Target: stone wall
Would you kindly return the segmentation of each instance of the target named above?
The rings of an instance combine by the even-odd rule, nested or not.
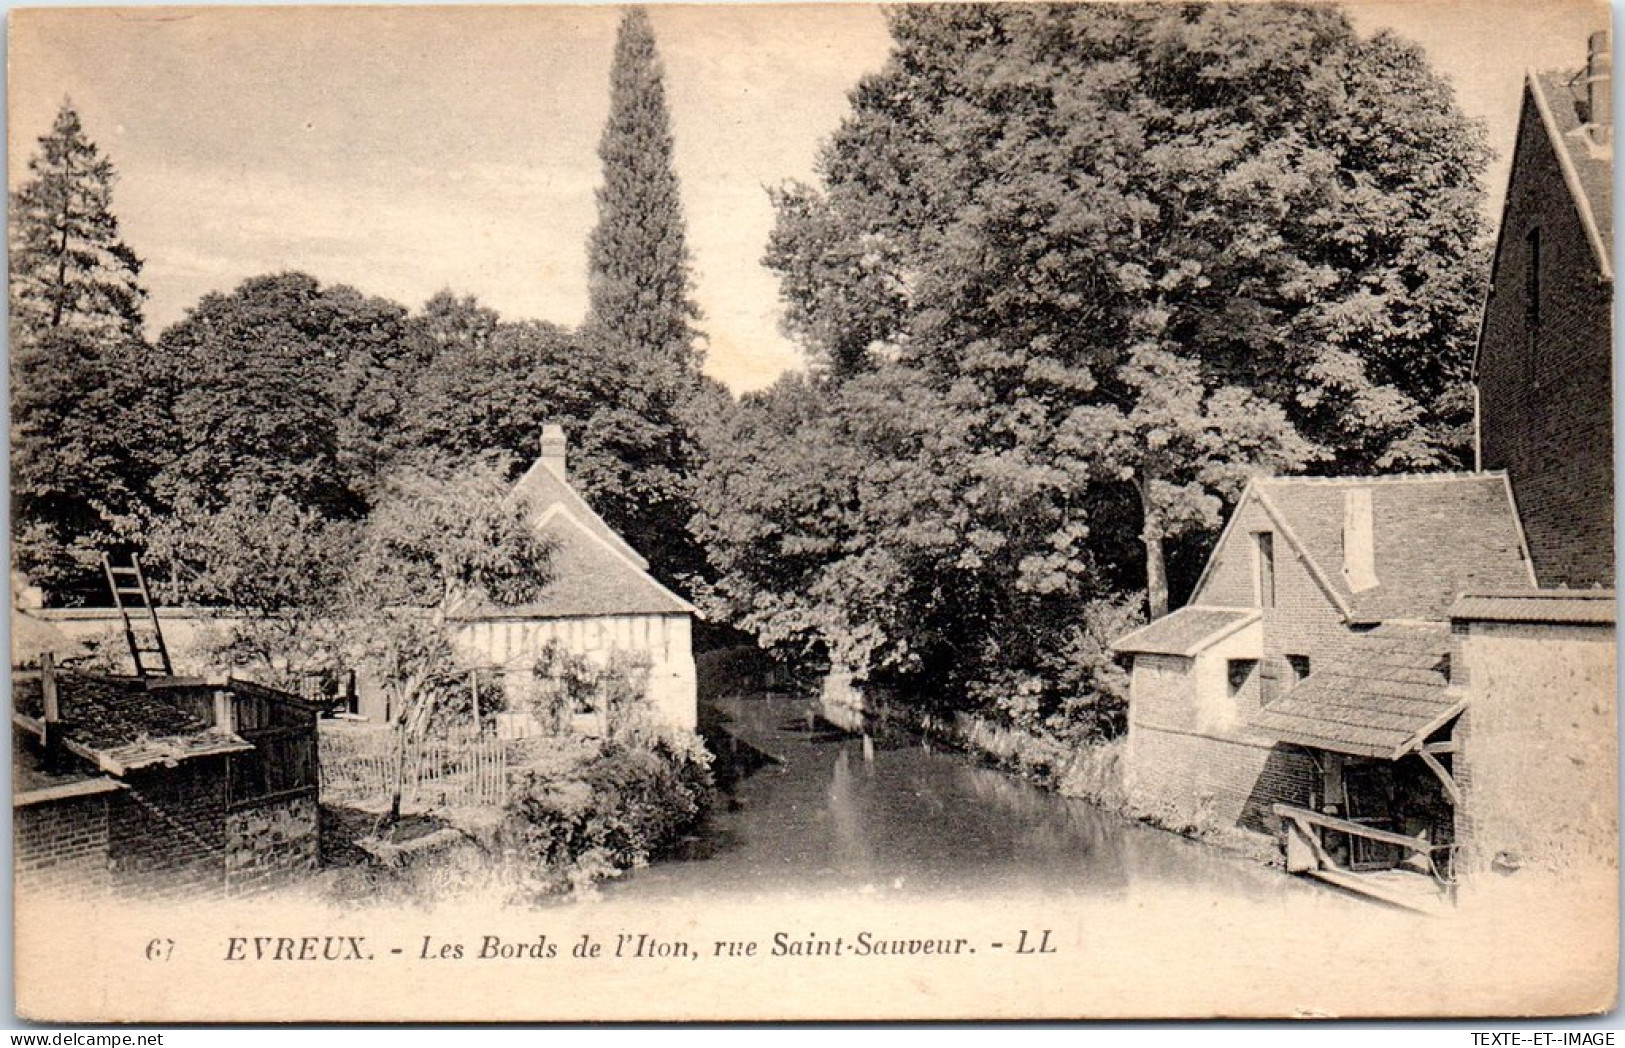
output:
[[[1302,751],[1243,735],[1224,735],[1201,731],[1193,700],[1194,661],[1171,656],[1138,655],[1135,659],[1129,733],[1124,763],[1126,792],[1132,809],[1177,829],[1189,828],[1205,832],[1235,828],[1273,835],[1278,828],[1270,807],[1276,801],[1305,805],[1320,779],[1313,761]]]
[[[225,821],[226,850],[225,871],[227,890],[233,894],[247,894],[296,882],[314,872],[319,863],[319,822],[317,798],[313,792],[249,805],[229,812]]]
[[[1470,705],[1454,730],[1453,775],[1464,796],[1457,811],[1458,869],[1469,876],[1491,870],[1534,869],[1560,873],[1578,868],[1617,865],[1617,765],[1614,634],[1606,627],[1473,622],[1468,627],[1462,648]]]

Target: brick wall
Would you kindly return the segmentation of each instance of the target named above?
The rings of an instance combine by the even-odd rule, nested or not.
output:
[[[1615,715],[1615,648],[1612,630],[1602,627],[1472,623],[1462,645],[1462,658],[1469,671],[1469,707],[1454,730],[1453,774],[1464,797],[1457,810],[1458,868],[1470,875],[1486,872],[1499,853],[1505,853],[1522,866],[1551,871],[1570,870],[1578,866],[1613,866],[1617,860],[1617,757]]]
[[[89,897],[105,893],[110,881],[108,852],[109,826],[107,793],[28,805],[13,810],[15,890],[20,894],[39,893],[73,897]]]
[[[1340,613],[1268,514],[1252,498],[1238,508],[1235,524],[1230,528],[1226,542],[1215,551],[1213,567],[1204,585],[1190,602],[1216,606],[1257,607],[1254,585],[1254,532],[1274,532],[1275,605],[1263,611],[1264,665],[1260,670],[1273,675],[1276,697],[1296,681],[1286,655],[1306,655],[1313,663],[1334,651],[1348,634]],[[1324,571],[1340,570],[1341,565],[1320,565]]]
[[[1269,806],[1277,802],[1307,805],[1321,778],[1310,756],[1295,748],[1131,725],[1125,765],[1129,803],[1137,812],[1154,817],[1165,824],[1207,831],[1236,828],[1274,836],[1279,828]]]
[[[1593,253],[1534,103],[1526,97],[1495,270],[1495,284],[1487,301],[1478,365],[1482,468],[1508,470],[1538,577],[1542,587],[1613,584],[1613,518],[1611,332],[1612,285],[1599,280]],[[1531,338],[1527,275],[1531,230],[1540,230],[1540,321]]]
[[[1124,763],[1131,806],[1166,822],[1206,829],[1240,828],[1274,835],[1277,823],[1269,809],[1276,801],[1304,805],[1320,787],[1320,772],[1305,750],[1277,744],[1248,727],[1269,686],[1276,697],[1296,682],[1287,655],[1307,655],[1312,663],[1335,650],[1349,633],[1340,614],[1271,518],[1254,500],[1240,506],[1226,541],[1216,550],[1210,574],[1190,603],[1214,606],[1257,607],[1253,532],[1274,532],[1275,605],[1262,611],[1261,667],[1231,701],[1235,707],[1229,730],[1213,730],[1221,720],[1204,714],[1197,692],[1201,687],[1209,704],[1225,692],[1227,660],[1241,655],[1223,643],[1199,659],[1138,655],[1134,660],[1129,739]]]
[[[249,805],[228,813],[225,822],[226,857],[225,870],[227,890],[234,894],[247,894],[296,882],[317,868],[319,857],[319,823],[317,797],[313,792]]]
[[[1134,664],[1128,742],[1124,761],[1125,785],[1131,807],[1166,824],[1208,831],[1234,827],[1274,835],[1277,825],[1269,807],[1277,801],[1304,805],[1321,780],[1312,760],[1300,750],[1269,743],[1243,730],[1222,735],[1202,730],[1194,709],[1195,661],[1171,656],[1137,655]]]
[[[194,897],[225,892],[226,806],[226,770],[224,757],[205,757],[185,761],[173,768],[160,767],[131,773],[126,780],[130,788],[113,801],[110,811],[110,852],[116,881],[121,888],[152,898]]]

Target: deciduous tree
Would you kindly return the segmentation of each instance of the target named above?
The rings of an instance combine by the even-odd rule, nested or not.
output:
[[[1218,5],[1002,5],[902,7],[892,15],[893,56],[854,93],[852,112],[821,154],[819,186],[789,185],[774,196],[780,216],[767,261],[782,273],[789,327],[838,378],[896,360],[978,417],[976,443],[990,454],[1024,444],[1140,516],[1154,612],[1165,608],[1161,543],[1187,529],[1209,532],[1239,470],[1298,468],[1312,461],[1339,472],[1452,465],[1465,453],[1465,375],[1480,278],[1482,137],[1417,50],[1386,33],[1362,39],[1335,7]]]
[[[151,435],[167,458],[155,484],[162,506],[190,500],[208,508],[226,504],[232,492],[250,492],[261,499],[281,495],[332,518],[359,517],[367,507],[367,490],[385,457],[389,432],[400,410],[390,370],[404,352],[402,329],[406,311],[397,304],[338,285],[325,287],[306,274],[286,273],[248,279],[230,293],[210,293],[160,336],[145,375],[150,397],[163,413],[163,425]]]

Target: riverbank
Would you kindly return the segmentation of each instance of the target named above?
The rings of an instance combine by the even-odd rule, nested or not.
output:
[[[1198,797],[1185,809],[1148,810],[1131,804],[1125,782],[1126,736],[1103,741],[1075,742],[1052,735],[1035,733],[961,711],[945,717],[919,713],[887,692],[869,694],[842,680],[826,680],[818,698],[822,712],[832,723],[849,731],[880,734],[892,731],[916,733],[938,745],[948,746],[1015,777],[1064,797],[1085,801],[1116,817],[1142,823],[1273,869],[1284,866],[1279,843],[1256,833],[1219,824],[1208,804]]]
[[[1196,890],[1215,898],[1266,899],[1326,894],[1261,866],[1063,794],[995,766],[938,734],[898,730],[868,734],[844,730],[822,716],[815,695],[742,693],[715,700],[709,718],[739,742],[716,753],[715,779],[732,784],[727,797],[684,850],[684,857],[659,861],[603,887],[606,900],[748,899],[826,897],[933,899],[1031,894],[1048,898],[1118,896],[1150,890]]]

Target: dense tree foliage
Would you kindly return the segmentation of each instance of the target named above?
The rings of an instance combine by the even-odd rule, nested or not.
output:
[[[1153,610],[1164,607],[1160,544],[1192,528],[1211,529],[1241,470],[1292,469],[1313,462],[1342,471],[1454,465],[1467,451],[1465,376],[1479,286],[1481,138],[1417,50],[1386,34],[1362,40],[1336,8],[1274,5],[992,6],[907,8],[893,15],[894,52],[885,69],[859,86],[849,117],[821,156],[822,186],[784,188],[768,262],[783,273],[789,325],[838,376],[893,358],[982,405],[985,444],[999,448],[1035,421],[1058,454],[1087,455],[1098,480],[1116,479],[1142,516]]]
[[[907,5],[890,14],[894,48],[885,67],[853,92],[851,112],[820,155],[819,183],[775,190],[778,218],[765,261],[780,273],[788,331],[806,346],[823,379],[788,383],[749,403],[712,448],[697,527],[714,544],[718,605],[766,635],[823,647],[861,669],[961,681],[961,693],[1051,688],[1056,653],[1077,648],[1079,624],[1143,585],[1153,615],[1168,607],[1167,560],[1188,564],[1253,471],[1355,472],[1454,465],[1466,450],[1466,371],[1479,290],[1481,136],[1416,49],[1387,34],[1362,39],[1331,6],[1221,5]],[[1064,687],[1038,705],[1064,703]]]
[[[400,306],[341,285],[325,288],[305,273],[285,273],[246,280],[230,293],[210,293],[157,340],[146,374],[150,397],[160,405],[164,425],[154,436],[166,454],[156,482],[157,495],[169,506],[187,498],[205,507],[225,505],[239,491],[258,497],[283,496],[330,517],[360,516],[398,406],[386,380],[403,352],[402,329],[407,312]]]
[[[699,311],[692,297],[693,282],[661,64],[648,14],[635,6],[624,15],[618,31],[610,76],[610,112],[598,147],[603,179],[597,193],[598,218],[588,244],[590,309],[579,339],[579,350],[589,359],[591,406],[572,440],[579,436],[580,470],[571,467],[597,508],[648,560],[655,575],[687,589],[705,568],[705,557],[681,525],[693,512],[692,477],[698,466],[694,419],[724,393],[700,374]]]
[[[141,262],[121,238],[111,206],[114,168],[86,136],[75,109],[65,103],[29,163],[30,177],[12,194],[10,235],[11,478],[14,564],[58,599],[76,602],[90,598],[100,552],[129,531],[152,469],[132,406],[140,393],[136,367],[143,352]]]

